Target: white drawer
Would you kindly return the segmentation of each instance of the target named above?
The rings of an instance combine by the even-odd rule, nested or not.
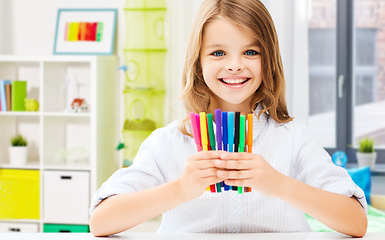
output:
[[[39,224],[37,223],[13,223],[3,222],[1,223],[0,224],[0,233],[8,233],[12,232],[17,233],[35,233],[39,232]]]
[[[88,171],[44,171],[43,180],[43,218],[44,222],[51,223],[76,224],[88,224],[89,218],[88,212],[90,201],[90,177]]]

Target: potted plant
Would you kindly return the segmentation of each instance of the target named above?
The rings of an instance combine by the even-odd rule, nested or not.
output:
[[[22,135],[18,134],[11,138],[11,147],[9,147],[10,163],[12,165],[21,165],[26,164],[27,160],[28,150],[27,146],[28,144],[27,140]]]
[[[374,168],[377,154],[374,150],[374,140],[371,138],[366,137],[366,138],[361,139],[359,146],[359,148],[356,155],[359,167],[369,166],[372,171]]]

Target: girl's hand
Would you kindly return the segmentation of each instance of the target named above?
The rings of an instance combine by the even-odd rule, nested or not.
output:
[[[215,166],[215,161],[219,160],[219,156],[224,152],[222,151],[202,151],[192,155],[188,158],[186,163],[185,168],[182,174],[178,179],[180,187],[180,192],[185,199],[190,200],[198,197],[203,194],[207,187],[208,187],[212,184],[223,181],[225,179],[217,177],[217,169]]]
[[[220,159],[215,160],[215,165],[218,169],[217,174],[218,178],[226,178],[225,183],[231,186],[244,186],[251,187],[262,194],[268,196],[278,197],[284,193],[284,183],[287,177],[276,170],[260,155],[249,153],[235,153],[223,152],[220,155]]]

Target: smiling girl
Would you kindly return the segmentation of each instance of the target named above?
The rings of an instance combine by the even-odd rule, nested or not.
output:
[[[288,113],[285,100],[285,83],[277,36],[270,14],[261,2],[256,0],[204,0],[193,23],[188,41],[182,83],[183,88],[181,95],[186,111],[214,113],[214,109],[219,108],[223,111],[254,113],[252,153],[232,153],[221,151],[196,152],[188,118],[154,131],[141,146],[132,166],[115,172],[103,185],[96,194],[92,202],[90,223],[91,231],[97,237],[121,232],[163,213],[161,228],[157,231],[163,233],[178,232],[242,233],[259,232],[303,232],[311,230],[305,219],[305,212],[335,230],[353,236],[364,236],[367,227],[366,202],[363,191],[355,185],[345,170],[334,165],[326,151],[314,142],[307,127],[294,122]],[[218,193],[205,192],[206,187],[224,180],[227,185],[251,187],[253,192],[239,195],[235,190]]]

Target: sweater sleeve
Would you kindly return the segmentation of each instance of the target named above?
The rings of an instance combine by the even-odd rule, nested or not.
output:
[[[136,156],[133,161],[133,163],[130,167],[119,169],[105,182],[102,185],[93,197],[89,211],[90,215],[91,215],[99,203],[105,199],[118,194],[130,193],[142,191],[152,188],[165,183],[165,179],[154,157],[152,152],[154,148],[150,148],[156,140],[152,133],[141,145]]]
[[[341,194],[350,197],[354,196],[360,203],[367,213],[367,202],[363,190],[355,184],[348,173],[344,168],[337,166],[332,162],[331,158],[324,148],[315,142],[308,127],[303,126],[299,127],[298,135],[295,137],[293,149],[295,162],[294,167],[296,174],[296,179],[311,186],[331,192]]]

